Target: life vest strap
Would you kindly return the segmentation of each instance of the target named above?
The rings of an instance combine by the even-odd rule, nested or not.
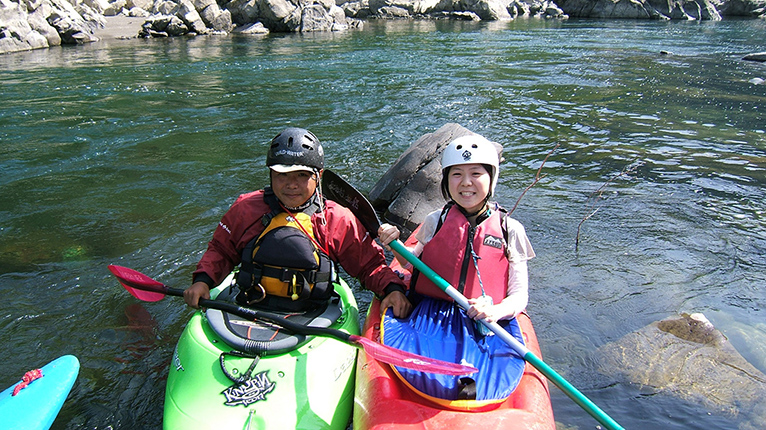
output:
[[[262,277],[266,277],[278,279],[282,282],[292,282],[296,274],[300,274],[306,281],[312,284],[319,282],[329,282],[331,279],[331,272],[320,272],[317,270],[304,270],[287,268],[270,266],[262,266],[258,264],[254,264],[255,268],[253,272],[254,281],[259,281]]]

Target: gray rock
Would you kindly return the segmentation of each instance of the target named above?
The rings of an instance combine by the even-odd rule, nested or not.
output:
[[[204,8],[200,13],[201,18],[208,28],[217,31],[230,32],[233,27],[231,13],[227,10],[221,10],[217,3],[213,2]]]
[[[27,20],[32,29],[44,36],[48,42],[47,46],[57,46],[61,45],[61,38],[56,29],[50,25],[43,15],[41,10],[39,9],[28,15]]]
[[[328,15],[331,17],[332,23],[330,30],[333,31],[344,31],[352,27],[355,27],[358,21],[351,19],[347,19],[346,15],[342,8],[333,4],[332,4],[328,11]]]
[[[96,12],[102,14],[103,14],[105,10],[109,7],[109,2],[106,0],[85,0],[81,3],[86,5]]]
[[[126,8],[130,9],[135,8],[139,8],[150,12],[153,8],[153,4],[154,4],[153,0],[127,0]]]
[[[181,18],[175,15],[154,15],[143,24],[141,32],[139,34],[140,37],[160,37],[179,36],[189,33],[189,28]]]
[[[751,17],[764,16],[764,12],[766,9],[766,0],[730,0],[722,2],[719,10],[722,16],[741,17]]]
[[[262,23],[259,22],[245,26],[235,28],[234,31],[236,33],[254,35],[266,35],[270,33],[268,29],[267,29]]]
[[[169,21],[163,31],[170,36],[179,36],[189,33],[189,27],[185,24],[183,20],[176,16],[172,14]]]
[[[41,34],[33,29],[25,17],[20,17],[20,18],[9,21],[1,33],[6,37],[10,37],[15,45],[16,50],[28,50],[42,48],[49,46],[48,40]]]
[[[505,4],[500,0],[465,0],[461,2],[464,6],[464,10],[473,12],[483,20],[489,20],[493,21],[500,20],[510,20],[511,16],[507,9]]]
[[[723,334],[719,331],[701,314],[684,314],[651,324],[616,341],[604,345],[597,350],[599,371],[605,375],[641,385],[643,389],[674,396],[693,403],[699,403],[717,413],[744,418],[739,429],[750,429],[759,428],[766,418],[766,376],[742,357]]]
[[[399,6],[382,6],[375,11],[375,13],[378,17],[385,18],[409,18],[412,16],[408,9],[403,8]]]
[[[284,32],[295,32],[300,28],[301,18],[301,11],[293,4],[287,0],[258,0],[258,8],[261,14],[260,18],[262,23],[271,31]]]
[[[106,16],[115,16],[121,13],[123,9],[127,8],[127,0],[116,0],[111,3],[104,9],[103,14]]]
[[[231,13],[232,21],[237,24],[249,26],[249,24],[257,22],[260,14],[257,0],[235,0],[228,2],[225,6]],[[260,27],[263,27],[262,22]]]
[[[151,13],[141,8],[137,7],[133,7],[128,11],[127,15],[131,17],[146,17],[151,16]]]
[[[347,17],[360,17],[360,12],[362,9],[362,3],[357,1],[350,2],[345,2],[340,5],[344,12]],[[369,11],[369,9],[365,9],[363,10]]]
[[[766,52],[761,52],[759,53],[754,53],[748,54],[743,57],[743,60],[752,61],[762,62],[766,62]]]
[[[557,0],[556,2],[563,12],[571,17],[596,18],[664,19],[687,20],[721,20],[721,15],[716,6],[722,2],[715,0]]]
[[[652,11],[648,9],[643,1],[637,0],[557,0],[558,5],[569,17],[592,18],[621,18],[638,19],[659,18],[660,14]]]
[[[192,0],[192,4],[193,3],[196,10],[201,11],[208,7],[209,6],[214,4],[217,5],[217,4],[215,0]]]
[[[207,28],[199,13],[190,0],[179,0],[179,8],[177,15],[183,20],[190,30],[198,34],[204,34],[207,32]]]
[[[154,4],[152,11],[157,14],[164,15],[175,15],[180,8],[177,2],[167,0],[165,1],[159,1]]]
[[[316,3],[303,9],[300,30],[302,32],[331,31],[333,22],[333,19],[323,5]]]

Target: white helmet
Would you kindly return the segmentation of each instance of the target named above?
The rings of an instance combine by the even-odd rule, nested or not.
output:
[[[488,198],[493,195],[497,182],[499,171],[499,158],[497,147],[487,139],[480,135],[474,134],[459,137],[450,142],[443,152],[441,161],[443,178],[446,178],[446,173],[449,168],[456,165],[473,164],[479,164],[486,165],[491,167],[490,175],[491,177],[490,192]],[[447,189],[445,189],[446,182],[442,180],[442,192],[446,199],[449,200],[449,194]]]

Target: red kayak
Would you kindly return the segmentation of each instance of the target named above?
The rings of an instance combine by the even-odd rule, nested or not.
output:
[[[353,424],[354,430],[373,429],[431,429],[436,430],[479,427],[484,430],[495,429],[537,429],[556,430],[547,381],[545,377],[530,365],[526,364],[521,381],[510,397],[494,409],[472,412],[447,409],[418,395],[395,375],[391,366],[372,359],[361,352],[357,359],[355,402]],[[376,298],[370,306],[362,334],[369,339],[379,340],[381,319],[380,303]],[[524,313],[517,317],[527,348],[540,357],[538,341],[529,316]]]

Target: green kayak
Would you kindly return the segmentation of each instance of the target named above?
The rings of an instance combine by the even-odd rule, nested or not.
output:
[[[356,347],[328,337],[295,335],[266,322],[246,320],[219,310],[209,309],[193,315],[180,337],[171,362],[166,390],[163,425],[164,429],[213,429],[217,430],[240,429],[345,429],[349,425],[353,404]],[[341,280],[334,285],[338,297],[333,297],[327,308],[300,315],[283,314],[288,320],[309,325],[337,329],[353,334],[359,334],[358,309],[353,293],[346,283]],[[213,299],[233,301],[236,291],[229,287],[231,277],[210,292]]]

